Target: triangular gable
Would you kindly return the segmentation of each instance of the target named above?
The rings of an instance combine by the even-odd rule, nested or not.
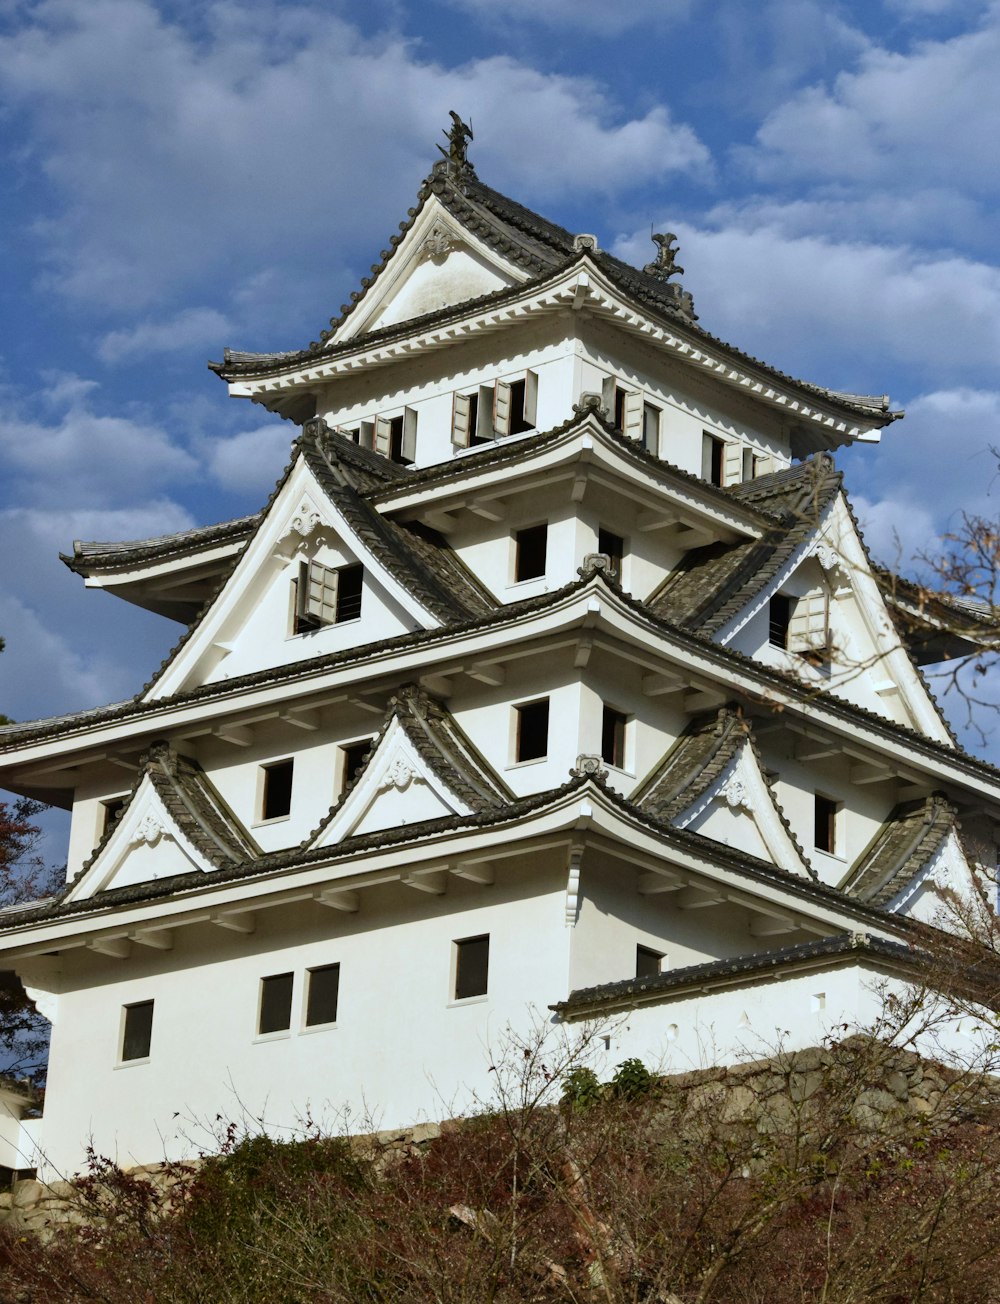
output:
[[[337,451],[346,441],[329,433],[320,421],[299,441],[294,459],[231,573],[142,699],[153,701],[207,682],[280,665],[422,629],[438,627],[447,620],[467,616],[472,602],[485,609],[486,599],[445,548],[435,546],[427,532],[422,535],[384,520],[357,492],[341,464]],[[291,596],[301,562],[314,563],[333,571],[358,563],[365,569],[360,618],[326,625],[303,635],[294,632]]]
[[[864,903],[930,923],[944,910],[952,909],[957,901],[973,899],[977,895],[976,875],[960,835],[955,808],[940,794],[935,793],[923,801],[913,801],[896,805],[863,854],[841,882],[840,889]]]
[[[696,719],[633,799],[640,808],[677,828],[696,833],[802,877],[815,877],[780,809],[765,776],[746,721],[735,711],[726,707],[715,716]]]
[[[81,900],[109,890],[198,871],[206,873],[226,865],[238,865],[262,853],[197,764],[180,757],[160,746],[147,757],[145,770],[126,805],[66,894],[65,901]]]
[[[407,685],[393,698],[387,718],[361,771],[306,845],[319,847],[335,845],[348,837],[454,815],[468,815],[492,809],[499,810],[514,798],[444,707],[419,689]]]
[[[785,507],[786,525],[774,533],[766,556],[754,556],[768,541],[739,546],[729,552],[745,554],[734,560],[732,555],[707,558],[703,574],[687,576],[693,593],[715,586],[727,594],[701,628],[724,646],[772,661],[779,661],[823,689],[946,744],[953,743],[952,735],[894,624],[841,485],[817,469],[815,492],[806,494],[799,508]],[[768,644],[769,603],[780,592],[792,601],[789,653]],[[743,497],[766,507],[767,501],[745,493]],[[828,458],[816,459],[817,466],[833,468]]]
[[[390,255],[374,272],[349,315],[330,337],[329,344],[335,344],[352,337],[473,300],[524,281],[527,275],[514,261],[504,257],[456,215],[448,211],[435,194],[430,194]]]

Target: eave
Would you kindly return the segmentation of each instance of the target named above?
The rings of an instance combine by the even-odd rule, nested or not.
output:
[[[508,817],[477,816],[440,821],[441,827],[405,826],[314,851],[271,854],[241,871],[221,870],[177,880],[166,878],[52,907],[31,917],[0,914],[0,950],[5,966],[68,948],[87,948],[125,960],[133,943],[168,949],[175,929],[204,924],[250,932],[257,912],[311,900],[329,908],[354,910],[357,893],[433,873],[464,875],[472,865],[491,865],[543,851],[559,850],[565,857],[567,922],[578,908],[578,875],[589,851],[596,851],[635,874],[636,891],[643,892],[645,875],[660,876],[674,888],[687,888],[717,901],[788,922],[790,927],[824,937],[863,925],[888,937],[901,933],[899,922],[829,889],[793,876],[701,836],[656,825],[592,779],[576,779],[560,789],[516,802]]]
[[[107,713],[91,712],[38,725],[39,738],[17,742],[12,732],[26,733],[26,725],[0,731],[0,778],[13,792],[44,783],[73,786],[75,768],[109,756],[128,767],[153,737],[167,736],[173,741],[226,731],[350,698],[381,714],[387,697],[400,682],[467,673],[562,647],[599,646],[630,661],[642,671],[643,690],[651,694],[684,693],[685,709],[704,710],[706,695],[717,705],[734,698],[777,719],[781,726],[812,738],[831,739],[859,763],[917,783],[954,786],[970,799],[1000,805],[1000,771],[983,761],[829,695],[818,697],[811,685],[658,620],[596,575],[557,592],[507,607],[464,625],[399,636],[386,642],[207,685],[185,694],[148,703],[129,702]]]
[[[861,396],[844,396],[794,380],[743,354],[664,310],[662,315],[621,290],[589,255],[583,252],[549,275],[466,304],[344,342],[321,351],[302,353],[255,372],[217,366],[218,374],[229,383],[231,395],[247,397],[285,415],[302,408],[302,395],[313,395],[317,387],[361,370],[368,371],[518,325],[526,316],[567,311],[589,313],[650,344],[675,361],[781,413],[793,430],[793,446],[796,456],[875,436],[875,432],[902,415],[858,400]]]

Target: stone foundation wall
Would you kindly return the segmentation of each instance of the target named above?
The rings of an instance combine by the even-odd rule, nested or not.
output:
[[[690,1110],[705,1109],[722,1118],[754,1117],[761,1132],[780,1128],[839,1075],[854,1074],[852,1116],[860,1129],[887,1130],[895,1119],[921,1117],[943,1125],[977,1105],[1000,1101],[1000,1080],[968,1075],[898,1050],[851,1057],[851,1038],[838,1049],[814,1048],[728,1067],[710,1068],[662,1078],[663,1090],[682,1094]],[[45,1184],[36,1180],[20,1180],[0,1195],[0,1221],[44,1236],[57,1226],[88,1221],[87,1206],[77,1185],[66,1180]],[[440,1135],[462,1125],[460,1119],[353,1137],[352,1142],[358,1152],[384,1165],[425,1150]],[[160,1188],[165,1203],[177,1181],[176,1166],[157,1164],[128,1169],[129,1176],[149,1181]],[[198,1164],[197,1159],[185,1165],[189,1170]]]

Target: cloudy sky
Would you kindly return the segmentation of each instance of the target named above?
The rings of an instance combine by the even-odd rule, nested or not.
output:
[[[329,0],[311,5],[261,0],[0,0],[0,557],[1,711],[25,720],[131,695],[176,636],[178,627],[83,587],[57,560],[73,541],[150,536],[245,513],[261,504],[286,459],[291,427],[235,400],[204,366],[227,346],[266,350],[305,346],[338,311],[411,204],[452,106],[475,125],[472,157],[483,179],[640,265],[650,258],[649,228],[676,230],[702,325],[783,369],[831,387],[890,395],[908,414],[878,449],[860,448],[843,459],[874,552],[903,565],[969,510],[995,515],[1000,492],[991,445],[1000,444],[1000,270],[994,233],[1000,185],[1000,0],[626,0]]]

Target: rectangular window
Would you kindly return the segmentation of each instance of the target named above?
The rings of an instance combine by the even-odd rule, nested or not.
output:
[[[492,441],[494,436],[494,420],[495,392],[493,386],[481,386],[469,394],[455,394],[453,400],[452,443],[457,447],[467,447],[485,444]]]
[[[461,1000],[487,994],[488,984],[489,949],[489,934],[455,941],[455,969],[454,1000]]]
[[[290,814],[294,762],[291,758],[261,766],[261,791],[260,820],[265,821],[285,817]]]
[[[362,604],[363,568],[359,563],[335,569],[314,562],[301,561],[298,576],[295,582],[295,609],[293,632],[297,634],[360,617]]]
[[[829,606],[828,595],[825,589],[816,589],[796,599],[790,614],[787,643],[788,650],[799,653],[809,658],[822,661],[827,660],[830,648],[829,625]]]
[[[662,968],[663,954],[643,945],[636,945],[636,978],[641,979],[649,978],[660,974]]]
[[[837,826],[839,813],[843,804],[816,792],[815,797],[815,814],[814,845],[818,850],[831,854],[838,854]]]
[[[340,964],[332,964],[307,970],[307,991],[306,1026],[314,1026],[336,1022],[339,992]]]
[[[511,381],[498,381],[495,387],[493,401],[493,430],[498,437],[517,434],[534,429],[536,425],[537,389],[537,374],[528,370],[524,377]]]
[[[260,980],[258,1034],[262,1035],[290,1029],[291,1009],[293,989],[293,974],[289,972],[265,977]]]
[[[339,750],[341,758],[340,791],[342,792],[353,782],[360,770],[371,746],[372,739],[368,738],[353,743],[342,745]]]
[[[416,459],[416,438],[417,414],[414,409],[407,407],[402,414],[393,417],[379,416],[375,420],[374,445],[376,451],[396,462],[407,466]]]
[[[622,572],[622,565],[625,547],[624,538],[602,527],[598,531],[598,551],[608,556],[611,562],[612,570],[615,577],[620,580]]]
[[[725,444],[723,440],[707,432],[703,432],[702,471],[702,478],[719,488],[723,485],[724,475],[724,458]]]
[[[768,613],[769,625],[769,642],[773,647],[788,648],[788,635],[792,606],[792,599],[787,595],[778,593],[772,596],[769,603]]]
[[[514,532],[515,556],[514,575],[515,583],[544,576],[546,571],[547,547],[547,522]]]
[[[742,472],[741,477],[744,482],[754,478],[754,467],[756,459],[752,449],[748,448],[744,448],[742,454]]]
[[[125,1006],[123,1012],[121,1058],[123,1062],[149,1058],[154,1002],[150,1000]]]
[[[603,708],[601,756],[606,763],[620,769],[625,766],[625,748],[627,715],[605,704]]]
[[[515,761],[525,761],[544,758],[548,752],[549,700],[545,698],[540,700],[515,707],[516,736],[515,741]]]

